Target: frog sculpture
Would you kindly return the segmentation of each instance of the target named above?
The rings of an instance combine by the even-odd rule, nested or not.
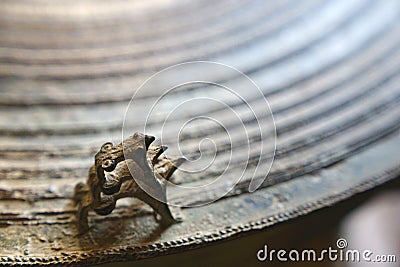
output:
[[[109,142],[103,144],[100,150],[95,156],[95,160],[94,165],[90,168],[88,178],[86,184],[82,183],[77,184],[75,188],[74,200],[78,209],[77,214],[78,230],[82,233],[87,232],[89,228],[88,219],[88,211],[93,210],[100,215],[108,215],[116,208],[116,200],[127,197],[135,197],[150,205],[159,217],[161,223],[170,224],[177,222],[171,212],[167,203],[166,194],[166,183],[180,164],[181,165],[186,159],[180,157],[168,158],[160,155],[168,148],[158,144],[154,144],[155,137],[139,133],[135,133],[120,144],[115,146]],[[149,195],[158,195],[158,200]]]

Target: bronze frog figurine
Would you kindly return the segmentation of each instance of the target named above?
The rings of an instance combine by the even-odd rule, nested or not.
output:
[[[168,148],[158,144],[153,144],[155,137],[139,133],[135,133],[120,144],[115,146],[109,142],[103,144],[100,150],[95,156],[95,160],[94,165],[90,168],[88,178],[86,184],[82,183],[77,184],[75,188],[74,200],[78,208],[77,216],[78,222],[78,229],[81,233],[85,232],[89,229],[88,220],[88,214],[89,210],[93,210],[100,215],[108,215],[116,208],[116,200],[127,197],[135,197],[150,205],[155,212],[160,215],[162,223],[171,224],[176,222],[171,212],[167,203],[165,181],[169,180],[174,172],[186,159],[178,157],[168,159],[161,154]],[[163,198],[159,200],[149,195],[153,193]],[[147,191],[142,190],[143,185]],[[141,186],[136,182],[140,181]]]

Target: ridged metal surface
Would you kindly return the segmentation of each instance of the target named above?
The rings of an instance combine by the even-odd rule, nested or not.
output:
[[[57,2],[45,1],[3,1],[0,5],[0,160],[0,259],[2,264],[81,264],[143,258],[192,248],[272,225],[337,202],[399,176],[400,114],[400,26],[399,21],[400,3],[394,0],[374,1],[257,1],[163,1],[148,3],[119,1],[110,7],[105,1]],[[195,60],[210,60],[234,66],[255,81],[269,101],[276,122],[277,146],[274,163],[267,179],[255,193],[247,193],[249,180],[243,180],[221,200],[202,207],[181,209],[184,221],[167,229],[160,229],[147,207],[136,201],[121,203],[110,216],[102,217],[92,214],[89,219],[94,229],[82,236],[76,236],[75,209],[71,201],[75,184],[85,180],[94,154],[105,141],[120,141],[123,115],[135,88],[156,71],[177,63]],[[179,170],[175,175],[176,183],[188,184],[215,179],[212,173],[229,160],[229,150],[220,146],[215,169],[192,176],[189,181]],[[182,140],[181,147],[186,153],[194,155],[199,140],[205,137],[218,139],[221,133],[218,129],[207,128],[197,130]],[[199,192],[196,196],[172,195],[172,199],[185,204],[200,204],[209,200],[210,192]],[[185,113],[174,121],[179,126],[190,117]],[[258,126],[250,119],[246,124],[250,132]],[[234,83],[238,77],[219,77]],[[259,99],[253,98],[250,103],[257,108]],[[210,115],[224,112],[217,109],[208,111]],[[151,104],[150,100],[143,98],[142,105]],[[243,160],[241,155],[235,155],[235,162]],[[261,141],[250,137],[254,144]],[[244,136],[237,141],[246,141]]]

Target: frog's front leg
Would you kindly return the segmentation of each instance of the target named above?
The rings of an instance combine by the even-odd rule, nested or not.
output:
[[[78,204],[78,209],[77,216],[78,224],[77,222],[78,231],[79,233],[83,233],[87,231],[88,231],[89,227],[88,222],[88,213],[89,211],[92,207],[92,202],[90,198],[90,195],[86,194],[84,197]]]
[[[81,233],[85,232],[89,229],[88,222],[88,213],[91,208],[92,210],[92,198],[88,188],[86,184],[80,183],[78,183],[75,187],[74,195],[73,200],[74,200],[74,204],[78,207],[77,216],[76,214],[78,232]]]

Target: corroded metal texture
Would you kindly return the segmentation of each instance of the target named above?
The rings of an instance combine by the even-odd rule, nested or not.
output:
[[[78,229],[81,234],[89,231],[88,218],[88,214],[90,210],[94,210],[98,215],[108,215],[115,209],[117,200],[127,197],[136,197],[152,207],[161,217],[159,222],[165,225],[169,225],[176,222],[171,213],[167,203],[166,188],[164,181],[168,180],[176,169],[184,160],[183,158],[169,159],[160,156],[167,148],[161,145],[152,145],[155,139],[155,137],[139,133],[135,133],[120,144],[116,146],[109,142],[102,145],[100,150],[95,156],[95,163],[90,169],[88,176],[87,183],[80,183],[76,185],[73,198],[78,207],[77,216],[78,224]],[[149,196],[136,181],[138,181],[157,193],[162,196],[161,201]]]
[[[24,1],[1,1],[0,9],[0,264],[68,264],[74,265],[144,258],[191,249],[267,227],[333,204],[399,176],[400,140],[400,45],[400,2],[395,0],[373,1],[258,1],[164,1],[118,2],[111,6],[105,2],[87,0],[58,2],[47,0],[33,3]],[[93,164],[93,157],[104,142],[121,143],[122,118],[135,88],[156,71],[180,62],[199,59],[216,61],[236,67],[254,80],[268,99],[275,119],[277,136],[275,160],[268,177],[254,194],[248,192],[249,179],[243,179],[222,199],[204,206],[222,188],[216,187],[214,192],[199,192],[189,195],[172,193],[169,197],[176,203],[199,206],[171,211],[184,219],[181,223],[167,226],[158,223],[150,207],[135,199],[122,199],[111,214],[105,216],[89,213],[90,232],[79,234],[73,197],[75,184],[86,180],[88,170]],[[200,127],[182,138],[181,148],[190,155],[201,138],[220,138],[221,132],[216,129]],[[189,186],[201,182],[212,181],[217,170],[196,174],[190,178],[178,169],[173,176],[176,183]],[[229,160],[229,146],[221,144],[216,163],[221,165]],[[181,113],[173,123],[178,125],[190,119],[190,113]],[[258,126],[250,120],[246,123],[251,132]],[[250,135],[251,144],[257,145],[262,141]],[[150,96],[141,100],[142,105],[151,105]],[[222,80],[235,82],[237,77],[217,77]],[[240,163],[246,155],[237,154],[235,160]],[[192,94],[192,90],[183,92],[177,99]],[[234,136],[240,141],[245,141],[246,136]],[[256,168],[254,162],[249,162],[248,169]],[[256,97],[251,104],[258,106]]]

